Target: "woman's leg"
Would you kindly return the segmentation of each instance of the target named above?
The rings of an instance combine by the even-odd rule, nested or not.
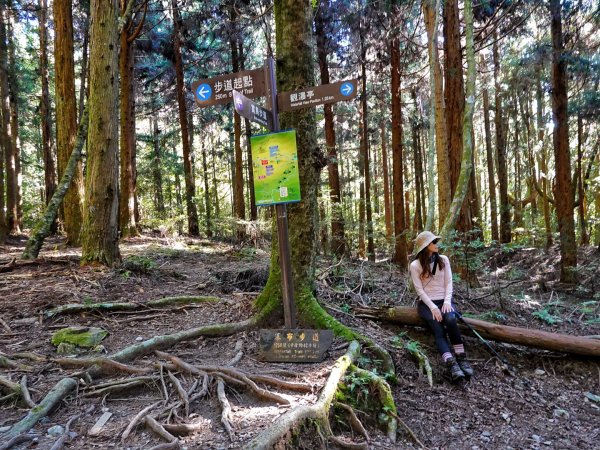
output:
[[[454,350],[458,364],[463,372],[467,377],[471,377],[474,372],[468,361],[467,361],[462,337],[458,326],[456,314],[453,311],[449,313],[443,314],[443,322],[449,338]]]
[[[435,320],[430,310],[422,301],[418,306],[418,313],[421,318],[426,321],[427,325],[434,335],[437,349],[445,362],[452,357],[452,354],[450,346],[446,338],[446,332],[442,323]]]

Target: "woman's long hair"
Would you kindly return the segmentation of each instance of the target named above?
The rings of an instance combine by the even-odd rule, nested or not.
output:
[[[421,280],[426,279],[431,277],[432,275],[430,264],[431,253],[425,248],[417,255],[417,259],[418,259],[420,263],[422,268],[422,272],[420,275]],[[445,266],[443,259],[437,253],[437,262],[439,270],[443,270]]]

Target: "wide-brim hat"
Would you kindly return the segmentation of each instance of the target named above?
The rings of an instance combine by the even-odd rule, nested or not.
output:
[[[415,246],[414,255],[418,255],[422,251],[433,241],[441,239],[442,238],[429,231],[423,231],[416,236],[415,242]]]

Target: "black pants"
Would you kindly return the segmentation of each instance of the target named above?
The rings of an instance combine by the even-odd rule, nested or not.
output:
[[[427,305],[421,301],[418,304],[418,315],[427,322],[428,326],[434,334],[436,345],[440,355],[451,351],[450,345],[457,345],[464,344],[458,327],[456,314],[454,312],[442,313],[443,322],[439,322],[434,319],[431,311]],[[434,304],[441,310],[443,304],[443,300],[433,300]],[[447,333],[448,339],[445,337]]]

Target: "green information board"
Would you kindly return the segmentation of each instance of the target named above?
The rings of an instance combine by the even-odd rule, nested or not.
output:
[[[259,135],[251,137],[251,148],[256,206],[264,206],[276,204],[300,202],[301,198],[295,130]]]

